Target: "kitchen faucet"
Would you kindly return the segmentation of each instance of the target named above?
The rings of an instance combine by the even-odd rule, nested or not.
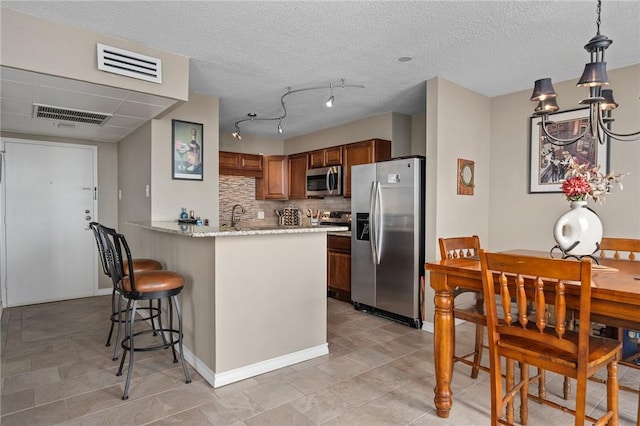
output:
[[[240,220],[239,216],[236,219],[236,208],[240,207],[241,214],[244,214],[246,211],[244,207],[239,204],[235,204],[232,209],[231,222],[231,227],[235,227],[235,226]]]

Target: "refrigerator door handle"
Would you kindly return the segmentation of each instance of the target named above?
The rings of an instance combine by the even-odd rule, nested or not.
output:
[[[376,181],[375,214],[375,233],[376,245],[377,259],[376,264],[380,264],[382,256],[383,238],[383,221],[381,216],[382,208],[382,199],[381,186],[380,181]]]
[[[373,181],[371,186],[369,199],[370,203],[369,210],[369,239],[372,256],[373,263],[378,265],[377,257],[376,238],[375,215],[376,185],[377,181]]]

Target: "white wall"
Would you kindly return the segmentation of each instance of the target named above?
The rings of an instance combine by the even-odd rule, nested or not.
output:
[[[151,161],[151,220],[173,220],[177,218],[182,206],[190,210],[194,210],[196,215],[210,220],[210,225],[218,226],[218,207],[219,189],[218,185],[219,165],[219,101],[217,97],[208,96],[191,93],[188,102],[158,120],[152,120]],[[173,119],[203,124],[203,144],[202,148],[203,162],[203,181],[173,180],[171,176],[173,141],[172,143],[172,123]]]
[[[489,181],[490,159],[490,99],[441,78],[435,78],[427,82],[426,130],[427,174],[427,186],[426,237],[425,242],[426,260],[439,259],[438,238],[466,235],[478,235],[482,243],[488,239],[489,230],[488,226],[490,185]],[[474,196],[457,195],[457,158],[475,161]],[[428,285],[425,294],[426,320],[430,322],[433,317],[433,291]]]
[[[561,193],[544,194],[528,192],[530,117],[536,104],[529,101],[531,89],[494,98],[491,101],[491,153],[489,239],[482,242],[492,250],[501,250],[517,248],[548,250],[555,245],[552,233],[553,225],[558,217],[569,208],[568,203]],[[611,140],[610,166],[616,173],[631,172],[623,180],[624,188],[622,192],[615,188],[607,197],[604,205],[589,203],[602,219],[605,235],[640,239],[640,142],[624,142]],[[614,119],[613,130],[619,132],[639,131],[640,125],[640,64],[607,72],[619,108],[613,111]],[[554,82],[554,87],[559,96],[558,101],[562,110],[576,109],[580,100],[588,97],[588,90],[575,86],[576,80]]]

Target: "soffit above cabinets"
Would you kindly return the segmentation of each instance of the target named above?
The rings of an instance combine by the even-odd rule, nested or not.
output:
[[[79,81],[5,67],[0,67],[0,101],[1,105],[0,128],[3,132],[9,132],[107,142],[118,142],[146,122],[158,116],[173,106],[177,100]],[[33,117],[34,103],[61,108],[113,115],[101,125],[78,123],[65,120]]]

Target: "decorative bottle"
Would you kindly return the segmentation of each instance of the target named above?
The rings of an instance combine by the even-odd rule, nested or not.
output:
[[[183,207],[181,210],[180,217],[180,219],[188,219],[188,214],[186,208]]]

